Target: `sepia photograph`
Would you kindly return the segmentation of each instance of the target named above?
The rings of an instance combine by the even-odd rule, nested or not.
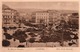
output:
[[[2,2],[2,47],[17,47],[20,48],[18,47],[22,48],[35,47],[52,47],[50,48],[57,47],[79,47],[79,3],[77,2]]]

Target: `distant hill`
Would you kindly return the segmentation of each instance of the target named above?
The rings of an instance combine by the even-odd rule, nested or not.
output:
[[[18,12],[23,13],[23,12],[26,13],[31,13],[37,11],[48,11],[48,10],[36,9],[16,9]],[[62,13],[78,13],[78,11],[76,10],[49,10],[52,11],[56,11]]]
[[[17,11],[23,13],[21,12],[27,13],[31,13],[37,11],[44,11],[40,9],[17,9]]]
[[[61,13],[80,13],[76,10],[60,10]]]
[[[3,10],[8,9],[12,9],[7,6],[8,5],[3,4],[2,3],[2,8]]]

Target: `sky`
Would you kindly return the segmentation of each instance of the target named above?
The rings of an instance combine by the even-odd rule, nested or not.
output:
[[[17,9],[50,9],[63,10],[78,10],[79,8],[79,3],[77,2],[3,2],[3,4],[5,4],[9,6],[10,8]]]

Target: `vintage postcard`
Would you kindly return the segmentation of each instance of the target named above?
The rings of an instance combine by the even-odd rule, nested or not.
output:
[[[14,51],[12,50],[17,51],[15,50],[21,51],[25,49],[26,51],[29,48],[29,51],[31,51],[30,49],[35,48],[37,49],[34,49],[39,51],[39,50],[43,51],[46,50],[46,51],[51,48],[52,52],[55,50],[63,50],[74,51],[72,50],[78,51],[79,49],[79,1],[55,1],[49,2],[47,1],[43,2],[45,1],[38,2],[40,1],[35,2],[31,1],[27,2],[29,1],[22,2],[22,1],[15,2],[17,1],[5,1],[1,2],[2,7],[1,11],[2,11],[0,15],[1,15],[2,20],[1,25],[2,23],[1,29],[2,27],[1,33],[2,31],[1,36],[2,36],[1,40],[2,44],[1,45],[2,47],[4,52],[7,51],[3,49],[6,49],[6,47],[8,51]],[[57,49],[54,49],[55,48]]]

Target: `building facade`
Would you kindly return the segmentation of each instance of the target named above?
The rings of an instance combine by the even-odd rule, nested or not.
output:
[[[49,21],[49,13],[45,11],[46,12],[42,11],[41,12],[37,12],[36,15],[36,23],[48,23]]]
[[[2,18],[3,22],[2,20],[2,26],[5,27],[12,27],[17,26],[16,21],[17,14],[16,16],[17,12],[17,11],[8,7],[9,6],[3,5],[2,6]]]
[[[53,10],[51,11],[49,11],[49,17],[50,15],[49,20],[49,22],[52,22],[53,24],[54,25],[59,23],[61,19],[61,13],[57,12],[59,11]]]
[[[71,23],[72,24],[78,25],[79,27],[79,14],[77,13],[73,13],[71,14],[73,15],[69,16],[69,20]]]
[[[32,19],[33,20],[37,23],[42,23],[42,22],[47,24],[50,23],[54,23],[60,20],[60,13],[59,13],[55,11],[38,11],[34,13],[33,12]]]

